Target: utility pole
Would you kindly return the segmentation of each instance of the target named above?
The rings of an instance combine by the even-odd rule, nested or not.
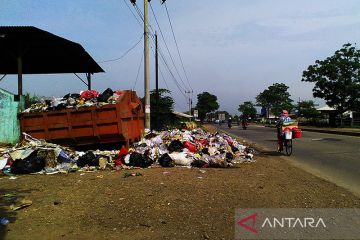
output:
[[[190,91],[185,91],[186,94],[189,94],[189,115],[192,115],[192,110],[191,112],[192,108],[192,97],[193,91],[192,90]]]
[[[155,126],[156,124],[156,129],[159,130],[159,115],[160,111],[159,106],[159,88],[158,81],[159,83],[158,66],[158,39],[157,32],[155,32],[155,49],[156,47],[155,54],[155,64],[156,70],[155,68],[156,74],[156,121]]]
[[[144,89],[145,93],[144,98],[145,96],[145,129],[150,130],[151,126],[150,121],[150,85],[149,64],[149,40],[148,19],[148,0],[144,0]]]

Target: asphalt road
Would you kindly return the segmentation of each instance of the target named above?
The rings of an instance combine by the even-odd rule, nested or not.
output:
[[[290,157],[282,155],[276,152],[277,147],[276,130],[277,129],[251,125],[245,130],[238,126],[234,126],[230,130],[225,123],[221,127],[217,126],[220,129],[244,139],[256,145],[261,149],[263,153],[275,156],[279,156],[288,159],[293,163],[309,172],[323,178],[347,189],[359,196],[360,196],[360,138],[358,137],[330,134],[310,132],[303,131],[302,138],[293,140],[293,153]]]

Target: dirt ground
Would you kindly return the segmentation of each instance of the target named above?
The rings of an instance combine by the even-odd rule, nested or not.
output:
[[[360,199],[340,187],[316,177],[291,165],[284,159],[274,156],[256,156],[256,162],[240,164],[233,168],[221,169],[202,169],[174,168],[155,168],[109,172],[105,171],[51,175],[23,175],[13,180],[6,176],[0,178],[0,190],[1,196],[7,193],[13,193],[19,199],[24,198],[32,200],[33,204],[26,208],[15,211],[8,209],[13,199],[6,197],[0,198],[0,217],[10,218],[10,225],[0,227],[0,239],[234,239],[234,213],[236,208],[323,208],[360,207]],[[124,178],[125,172],[138,173],[143,175]]]

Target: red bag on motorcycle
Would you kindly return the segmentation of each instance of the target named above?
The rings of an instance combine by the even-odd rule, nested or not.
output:
[[[196,146],[190,142],[188,141],[186,141],[183,143],[185,148],[186,148],[191,152],[195,153],[196,151]]]
[[[302,130],[298,128],[292,128],[293,137],[294,139],[299,138],[303,137],[302,136]]]

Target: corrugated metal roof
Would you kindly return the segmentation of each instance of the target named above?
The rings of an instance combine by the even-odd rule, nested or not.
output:
[[[17,57],[21,55],[23,64],[23,74],[39,74],[62,73],[90,73],[105,72],[86,51],[81,45],[56,35],[32,26],[0,26],[0,74],[17,74]]]
[[[336,109],[328,106],[329,105],[325,105],[325,106],[318,108],[315,110],[322,111],[336,111]]]

